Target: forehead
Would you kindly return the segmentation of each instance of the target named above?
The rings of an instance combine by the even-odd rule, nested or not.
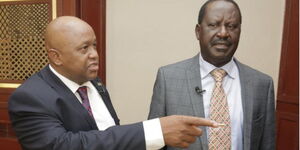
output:
[[[74,28],[70,30],[67,30],[64,34],[66,38],[72,42],[78,43],[90,41],[92,40],[92,41],[96,39],[95,34],[92,28],[87,26],[88,27],[84,27]]]
[[[240,19],[240,15],[238,10],[235,6],[235,5],[230,2],[224,1],[215,1],[209,4],[208,5],[205,11],[205,14],[204,19],[225,19],[236,20]]]
[[[57,40],[56,47],[56,48],[62,51],[70,52],[81,47],[82,45],[86,44],[90,44],[97,40],[93,31],[94,30],[85,30],[79,29],[81,30],[75,30],[74,28],[71,30],[66,30],[61,32],[56,35],[58,35],[55,40],[56,42]]]

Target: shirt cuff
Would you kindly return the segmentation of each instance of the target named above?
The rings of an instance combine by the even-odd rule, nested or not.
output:
[[[145,134],[146,150],[156,150],[161,148],[165,145],[163,136],[160,122],[159,118],[155,118],[157,119],[154,119],[143,121],[144,133]]]

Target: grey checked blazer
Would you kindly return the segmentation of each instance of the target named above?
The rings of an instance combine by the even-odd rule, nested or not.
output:
[[[243,112],[244,116],[243,125],[243,150],[275,150],[275,112],[273,80],[267,75],[253,69],[241,63],[234,59],[238,67],[240,75],[241,89]],[[173,115],[186,115],[204,117],[204,112],[203,99],[202,95],[195,92],[195,87],[201,87],[200,69],[199,62],[199,54],[194,57],[177,63],[161,67],[158,72],[153,91],[152,101],[150,108],[149,119],[159,117]],[[196,142],[190,145],[189,150],[208,150],[208,144],[205,127],[200,127],[204,130],[203,135],[197,138]],[[168,147],[164,147],[164,149],[175,150],[178,148]]]

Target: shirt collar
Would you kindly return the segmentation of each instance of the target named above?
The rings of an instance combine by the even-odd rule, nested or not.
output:
[[[210,75],[210,72],[215,69],[218,68],[218,67],[215,66],[204,60],[201,54],[201,51],[199,54],[199,63],[201,67],[200,66],[201,79],[203,79]],[[224,69],[227,73],[229,77],[234,79],[235,78],[236,78],[238,74],[236,73],[235,69],[234,69],[236,65],[233,59],[232,58],[229,62],[221,67],[219,67],[220,68]]]
[[[67,78],[59,73],[50,65],[49,66],[50,70],[66,85],[73,93],[76,93],[79,87],[83,86],[87,86],[88,89],[91,85],[92,85],[90,81],[88,81],[84,83],[81,85],[80,85],[73,81]]]

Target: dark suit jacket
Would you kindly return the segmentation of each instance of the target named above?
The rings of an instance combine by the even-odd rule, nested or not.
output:
[[[237,65],[239,71],[241,90],[243,113],[243,140],[242,138],[243,146],[243,150],[275,150],[275,113],[274,96],[273,81],[269,76],[242,64],[234,59]],[[154,88],[151,105],[149,116],[149,118],[153,118],[171,115],[187,115],[201,117],[205,117],[203,102],[203,97],[195,91],[195,87],[202,87],[200,74],[199,55],[194,57],[177,63],[161,67],[158,72]],[[193,150],[208,150],[208,143],[206,133],[206,128],[202,127],[204,133],[192,144],[186,149]],[[166,147],[164,148],[171,150],[179,149],[180,148]]]
[[[12,94],[9,101],[9,113],[12,125],[21,144],[24,150],[128,150],[141,150],[145,149],[145,141],[143,127],[142,123],[137,123],[123,126],[119,126],[119,120],[113,107],[108,93],[103,85],[101,85],[98,79],[91,81],[98,91],[107,107],[117,126],[110,127],[104,131],[99,131],[93,118],[88,113],[76,97],[65,85],[61,80],[50,71],[49,66],[46,67],[31,77]]]

